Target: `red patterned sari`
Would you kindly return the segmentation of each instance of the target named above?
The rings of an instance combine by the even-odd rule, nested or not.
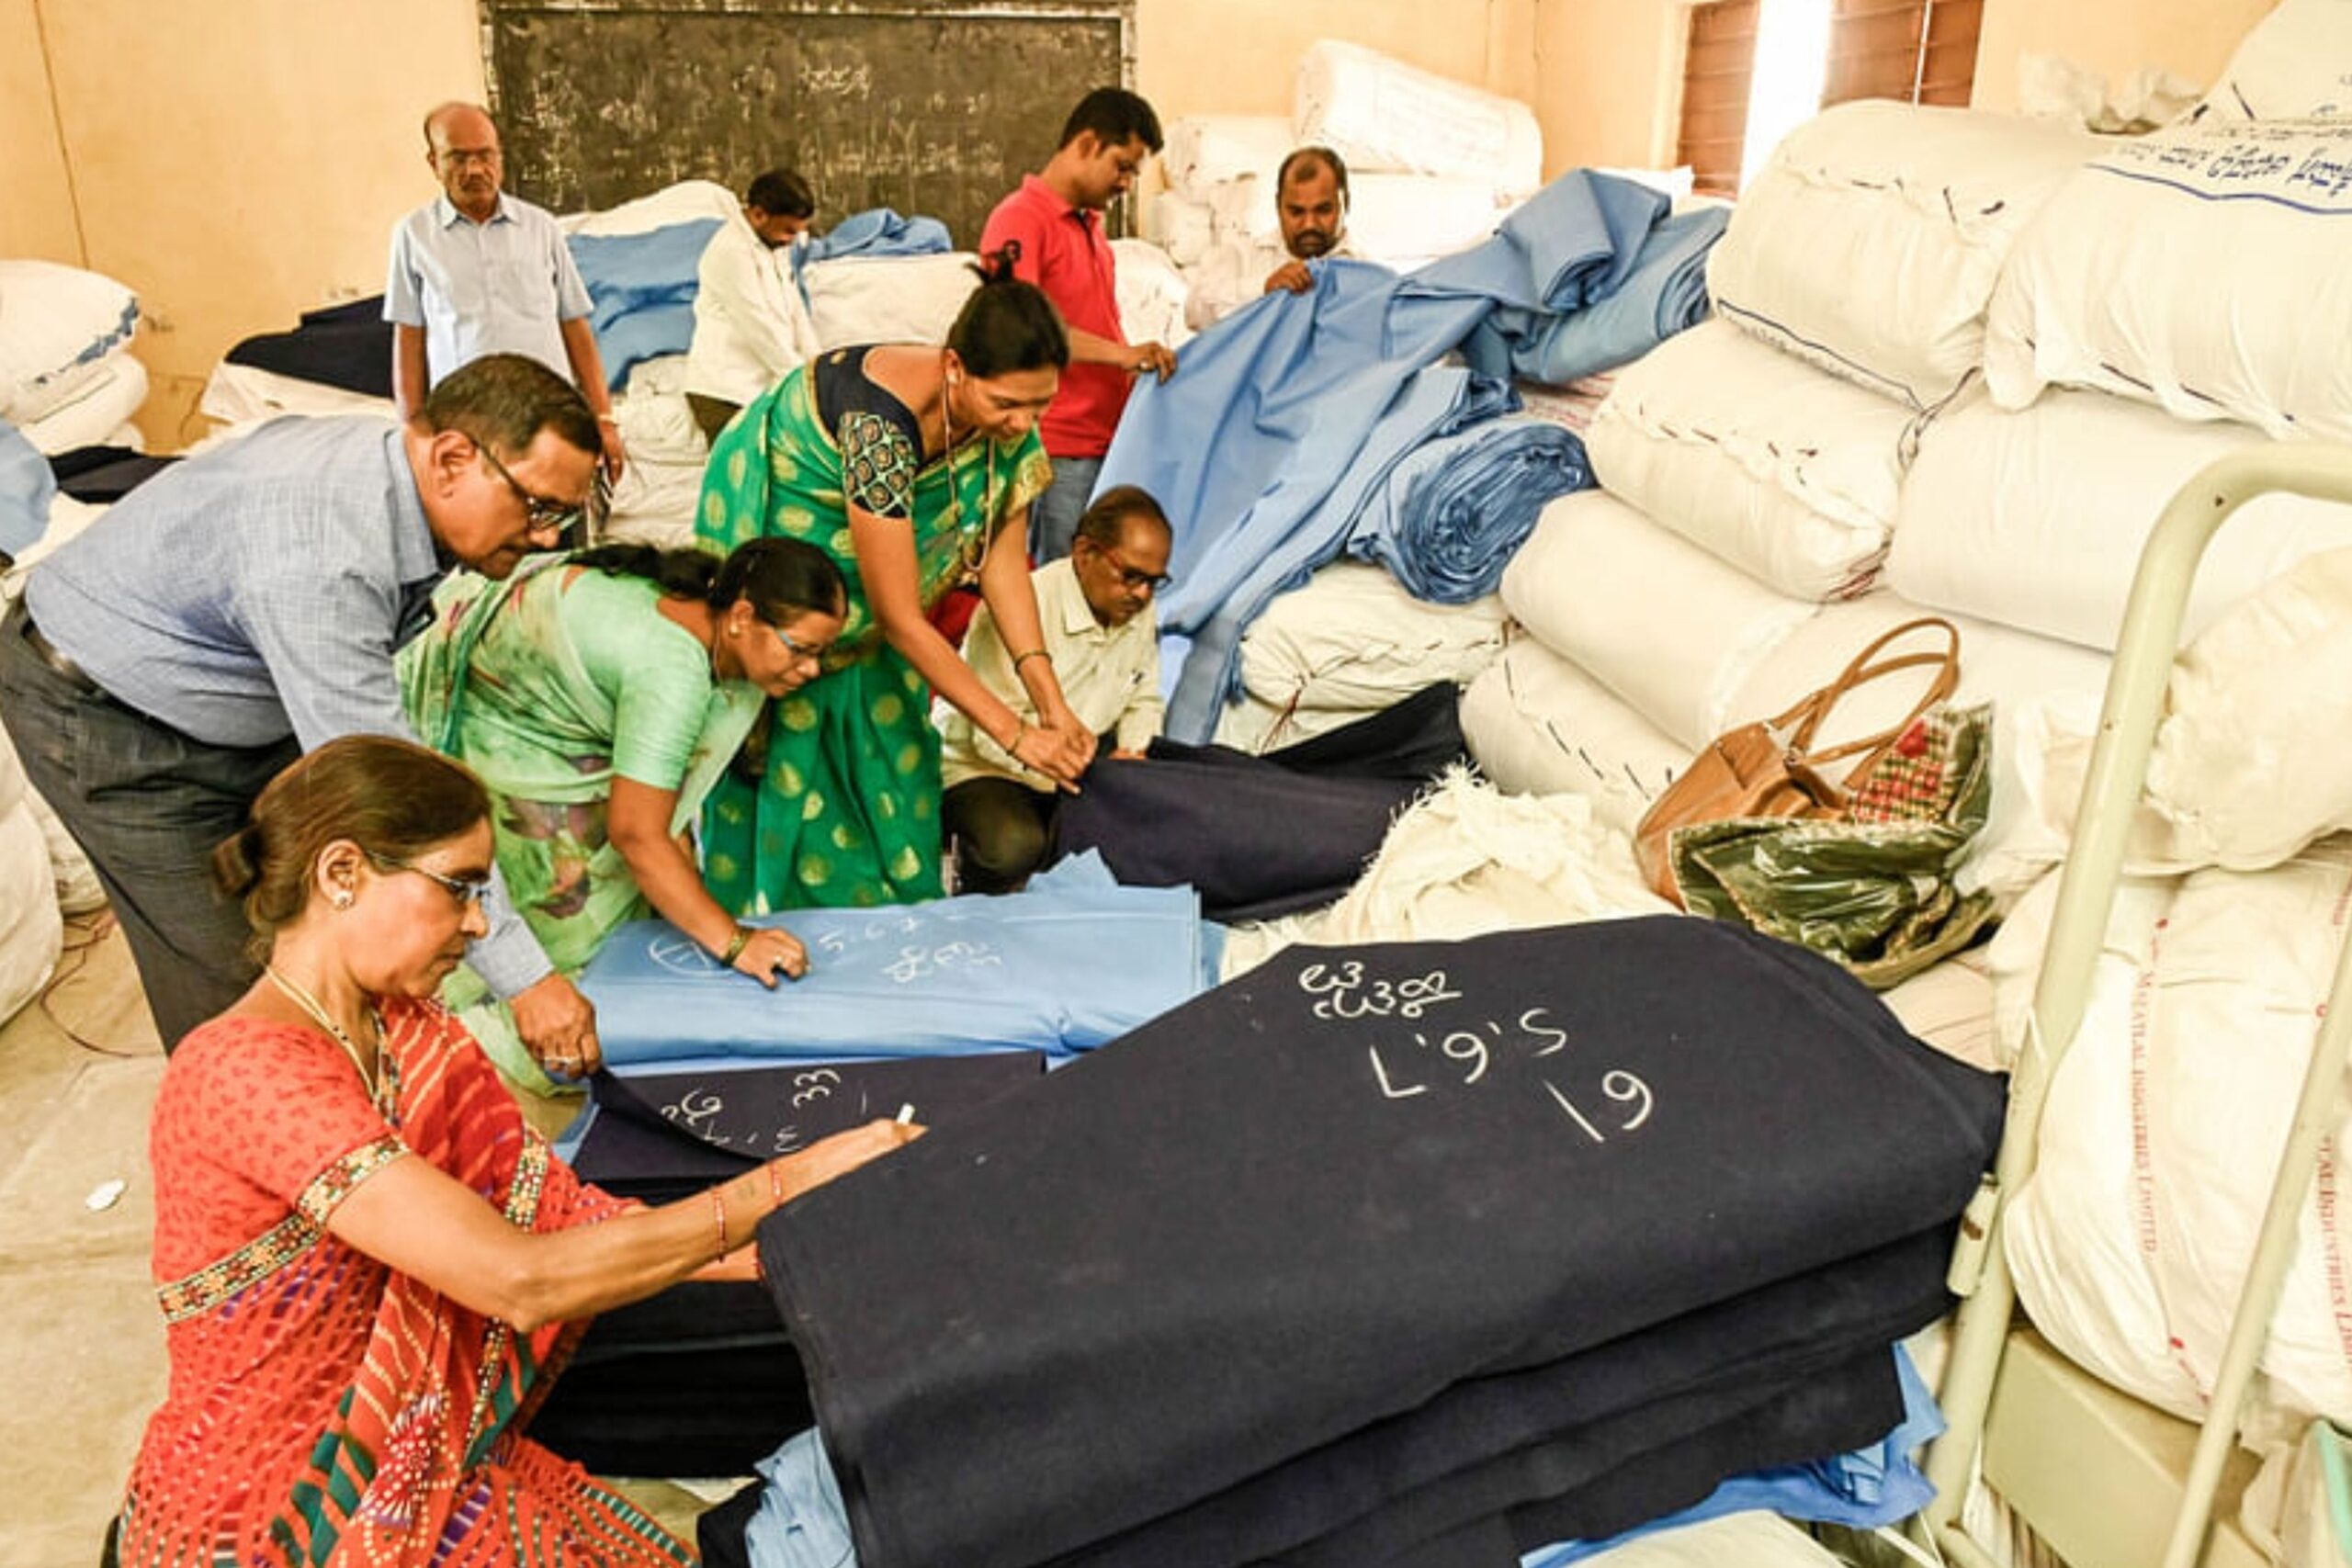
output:
[[[393,1000],[384,1012],[395,1110],[388,1123],[335,1043],[312,1029],[241,1018],[214,1020],[187,1037],[166,1068],[150,1136],[157,1209],[153,1264],[168,1329],[169,1390],[145,1433],[124,1509],[120,1547],[124,1568],[249,1568],[259,1565],[690,1564],[694,1554],[626,1501],[520,1434],[584,1325],[570,1323],[523,1336],[345,1246],[323,1224],[340,1200],[394,1158],[422,1157],[475,1190],[520,1227],[543,1232],[599,1221],[624,1207],[556,1162],[463,1030],[435,1004]]]

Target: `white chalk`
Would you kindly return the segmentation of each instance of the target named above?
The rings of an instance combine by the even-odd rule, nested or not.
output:
[[[916,1108],[910,1102],[903,1103],[895,1120],[900,1124],[911,1124],[914,1119]]]

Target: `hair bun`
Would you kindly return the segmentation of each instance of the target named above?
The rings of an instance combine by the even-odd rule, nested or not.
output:
[[[243,897],[259,885],[266,856],[262,831],[258,825],[250,823],[217,846],[210,863],[216,886],[221,893],[232,899]]]
[[[998,250],[980,254],[978,267],[983,285],[999,284],[1013,280],[1016,276],[1015,267],[1023,254],[1023,248],[1018,239],[1008,239]]]

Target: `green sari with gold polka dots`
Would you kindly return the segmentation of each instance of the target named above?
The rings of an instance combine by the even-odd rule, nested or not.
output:
[[[744,408],[714,445],[696,517],[697,538],[722,552],[755,537],[783,536],[812,543],[835,559],[848,584],[848,615],[824,676],[773,705],[763,758],[757,737],[706,800],[702,824],[705,881],[717,898],[739,913],[922,901],[941,896],[940,757],[928,683],[883,637],[866,600],[847,518],[842,446],[818,416],[814,378],[803,367]],[[1034,430],[1014,446],[982,441],[930,462],[915,474],[913,516],[921,600],[927,611],[955,585],[981,537],[1023,510],[1050,482],[1050,467]],[[1023,547],[1017,533],[1002,543]]]

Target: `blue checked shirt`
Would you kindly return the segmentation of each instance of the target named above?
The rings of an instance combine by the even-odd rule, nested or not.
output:
[[[464,217],[445,196],[408,215],[392,233],[384,316],[388,321],[420,329],[424,333],[429,383],[435,384],[458,368],[487,354],[511,351],[534,357],[569,379],[572,373],[558,323],[592,315],[593,302],[555,219],[537,207],[503,194],[490,220],[479,224]]]
[[[207,745],[249,749],[295,737],[306,751],[341,734],[380,733],[412,739],[392,660],[397,646],[425,623],[430,592],[447,569],[428,525],[398,428],[372,416],[276,420],[241,440],[166,469],[37,567],[27,582],[26,604],[44,637],[119,701]],[[476,969],[500,997],[512,996],[548,975],[551,966],[500,886],[486,905],[492,929],[469,953]]]

